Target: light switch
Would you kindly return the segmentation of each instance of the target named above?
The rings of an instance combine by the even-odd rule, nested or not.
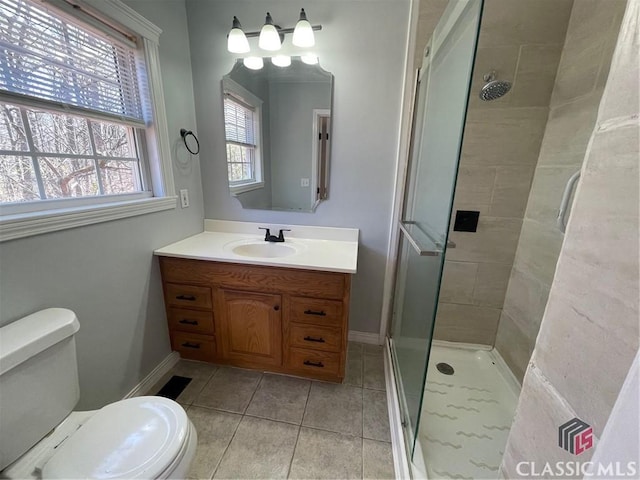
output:
[[[310,186],[310,182],[309,178],[301,178],[301,187],[308,187]]]
[[[182,208],[188,208],[189,206],[189,199],[188,190],[186,189],[181,189],[179,193],[180,193],[180,197],[181,205]]]

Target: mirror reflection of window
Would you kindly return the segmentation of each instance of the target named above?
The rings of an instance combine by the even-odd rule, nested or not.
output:
[[[231,193],[235,195],[255,189],[263,188],[261,148],[261,109],[262,101],[232,81],[227,81],[224,86],[224,116],[226,151],[228,178]]]

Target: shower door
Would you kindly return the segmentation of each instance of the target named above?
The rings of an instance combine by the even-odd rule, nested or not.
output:
[[[448,232],[472,70],[475,54],[482,0],[451,0],[435,30],[428,47],[419,74],[414,111],[410,155],[402,217],[399,221],[400,238],[396,276],[391,337],[392,354],[408,450],[413,457],[429,353],[432,338],[442,270],[448,239]]]

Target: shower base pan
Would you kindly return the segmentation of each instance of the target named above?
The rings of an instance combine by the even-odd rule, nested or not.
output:
[[[494,479],[498,477],[498,471],[516,407],[519,387],[516,380],[502,370],[503,361],[494,351],[434,345],[431,351],[418,434],[428,478],[483,479]],[[443,363],[453,368],[453,373],[445,366],[435,367]]]

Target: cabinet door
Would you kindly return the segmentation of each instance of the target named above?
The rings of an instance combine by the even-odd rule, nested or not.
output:
[[[219,290],[221,316],[219,342],[222,347],[223,359],[234,360],[255,365],[282,365],[282,343],[281,296],[277,295],[227,290]]]

